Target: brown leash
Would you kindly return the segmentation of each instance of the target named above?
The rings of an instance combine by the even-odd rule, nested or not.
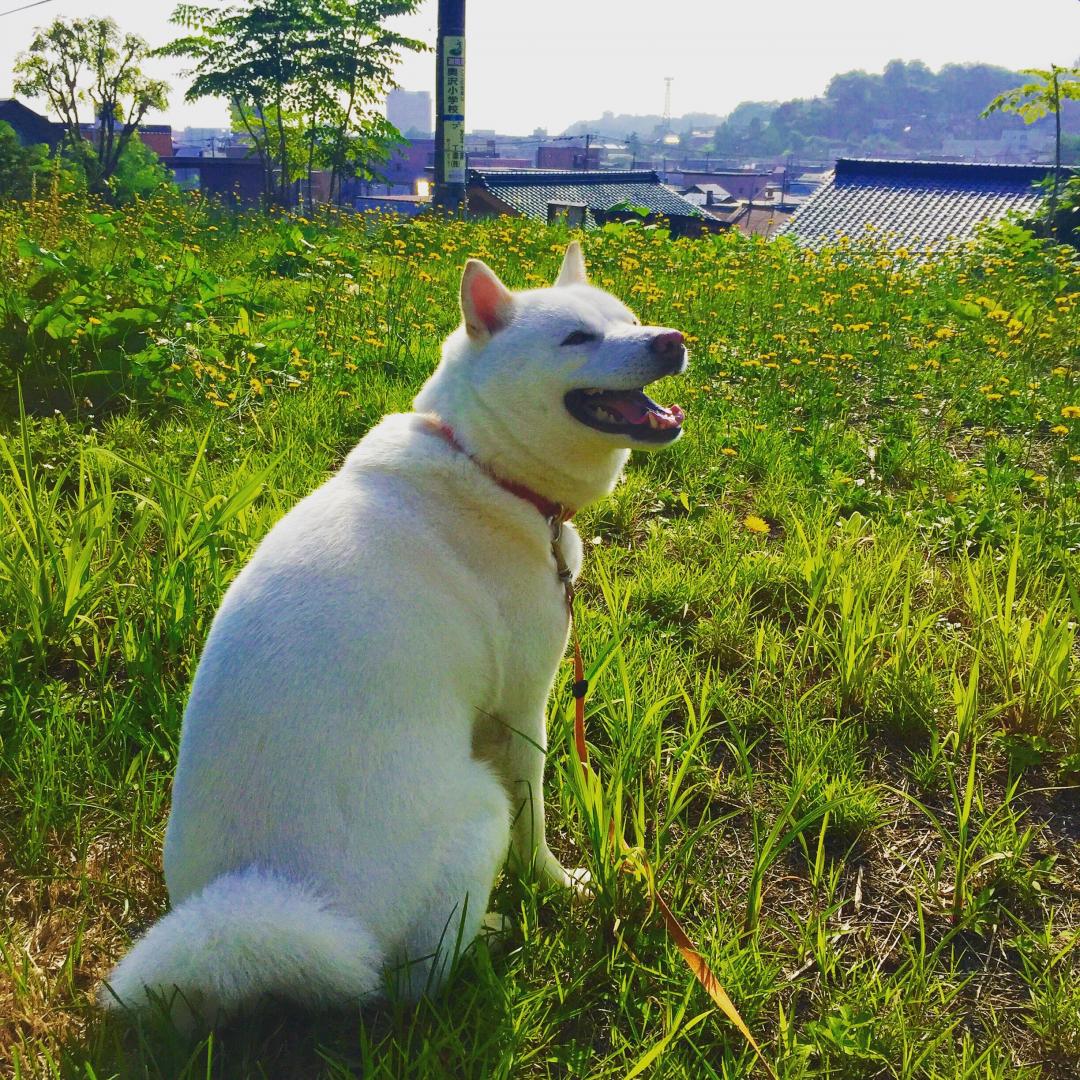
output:
[[[667,931],[694,977],[725,1016],[735,1025],[771,1077],[776,1080],[776,1075],[730,997],[673,913],[656,886],[654,874],[643,852],[630,848],[624,837],[619,836],[619,848],[623,857],[622,869],[627,872],[640,871],[652,904],[659,909]],[[552,550],[559,579],[565,591],[574,656],[574,682],[572,688],[575,712],[573,734],[578,759],[585,779],[594,772],[590,764],[585,734],[585,701],[589,688],[586,678],[573,610],[575,596],[570,572],[562,552],[562,529],[566,518],[555,516],[549,518],[552,534]],[[615,840],[614,819],[609,824],[609,840]]]
[[[551,530],[551,548],[559,581],[564,588],[574,655],[574,682],[572,687],[575,709],[573,734],[577,755],[584,779],[595,774],[590,764],[585,734],[585,699],[589,691],[574,617],[574,592],[571,573],[562,550],[563,525],[572,517],[573,511],[544,497],[526,486],[499,476],[469,453],[460,442],[452,427],[432,417],[431,429],[453,448],[463,454],[500,487],[533,505],[546,519]],[[644,853],[630,848],[623,837],[619,836],[619,846],[623,859],[621,866],[624,871],[641,875],[646,883],[650,901],[661,913],[666,929],[694,977],[721,1011],[739,1030],[773,1080],[777,1080],[776,1074],[764,1057],[759,1046],[727,993],[685,931],[656,887],[654,875]],[[615,840],[614,819],[609,824],[609,840]]]
[[[590,685],[585,677],[582,656],[573,611],[575,594],[572,581],[572,574],[567,565],[562,550],[562,537],[563,525],[570,515],[552,515],[548,519],[551,530],[551,549],[555,561],[558,578],[564,589],[574,653],[574,681],[572,691],[575,704],[574,736],[578,757],[583,769],[587,771],[590,767],[585,734],[585,699]]]

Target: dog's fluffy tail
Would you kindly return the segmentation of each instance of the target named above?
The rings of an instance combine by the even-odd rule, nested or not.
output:
[[[145,1008],[158,1003],[169,1010],[174,1021],[184,1028],[223,1021],[262,997],[284,997],[314,1006],[354,1003],[380,989],[382,959],[372,935],[356,920],[335,911],[314,889],[258,868],[222,875],[197,894],[186,899],[151,928],[117,966],[99,992],[99,1003],[108,1008]]]

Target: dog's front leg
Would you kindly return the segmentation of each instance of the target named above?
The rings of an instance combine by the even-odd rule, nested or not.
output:
[[[546,727],[544,713],[540,711],[537,719],[511,731],[506,748],[504,763],[513,816],[510,857],[512,865],[520,871],[532,871],[538,878],[569,888],[581,888],[588,876],[581,871],[567,871],[549,849],[546,836],[543,776],[546,757]]]

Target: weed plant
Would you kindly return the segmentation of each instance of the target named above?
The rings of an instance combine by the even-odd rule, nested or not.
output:
[[[918,260],[872,231],[816,253],[734,234],[674,242],[662,230],[616,224],[584,236],[592,280],[630,302],[644,322],[681,328],[691,345],[690,372],[656,391],[688,410],[686,437],[663,455],[636,455],[613,497],[577,516],[588,551],[577,612],[591,683],[587,726],[598,781],[584,782],[573,759],[567,665],[551,698],[548,791],[553,844],[566,864],[590,867],[597,893],[586,905],[504,875],[493,900],[514,927],[502,953],[476,948],[438,1001],[325,1017],[280,1010],[191,1045],[159,1023],[107,1023],[90,1004],[96,982],[166,904],[158,861],[186,689],[222,591],[276,519],[323,480],[382,413],[406,408],[457,320],[457,282],[466,256],[482,256],[515,288],[549,284],[570,234],[528,222],[231,214],[196,198],[157,197],[117,211],[58,194],[0,209],[0,1047],[4,1071],[17,1077],[739,1077],[756,1075],[752,1053],[691,980],[652,910],[641,878],[617,871],[608,820],[647,858],[662,891],[735,1001],[780,1077],[1061,1078],[1080,1076],[1080,678],[1080,273],[1075,255],[1008,225],[945,257]]]

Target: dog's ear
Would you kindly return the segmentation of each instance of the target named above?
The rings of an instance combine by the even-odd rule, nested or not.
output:
[[[478,341],[486,339],[508,324],[513,314],[513,296],[496,275],[485,263],[477,259],[469,259],[466,264],[461,283],[460,301],[465,327],[470,338]]]
[[[558,277],[555,282],[555,287],[587,284],[587,278],[586,267],[583,252],[579,242],[575,239],[567,247]]]

